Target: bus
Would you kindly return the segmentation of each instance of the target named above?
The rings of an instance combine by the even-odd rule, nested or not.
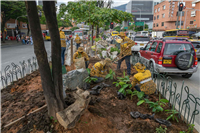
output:
[[[79,37],[83,40],[86,40],[87,38],[89,29],[85,28],[79,28],[81,29],[74,30],[74,39],[78,33]]]
[[[64,33],[66,37],[68,37],[72,35],[72,31],[70,30],[62,30]]]
[[[163,33],[163,37],[166,38],[175,38],[173,37],[178,38],[176,37],[181,38],[189,38],[189,31],[186,29],[173,29],[171,30],[167,30]]]

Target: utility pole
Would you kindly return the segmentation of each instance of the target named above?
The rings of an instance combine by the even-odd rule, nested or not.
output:
[[[179,13],[179,5],[181,1],[179,0],[178,3],[178,11],[176,23],[176,29],[178,29],[178,25]]]

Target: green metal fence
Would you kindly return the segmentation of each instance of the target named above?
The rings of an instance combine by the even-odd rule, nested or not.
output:
[[[160,92],[161,95],[168,100],[169,100],[169,104],[172,109],[174,106],[179,113],[179,118],[181,118],[181,114],[183,116],[183,120],[186,121],[187,124],[194,124],[195,118],[198,114],[199,116],[200,98],[198,97],[196,97],[192,94],[191,94],[189,90],[190,90],[188,86],[184,84],[184,81],[183,81],[181,86],[178,86],[176,82],[174,82],[172,78],[169,76],[157,73],[158,72],[153,71],[152,76],[153,81],[156,83],[157,87],[157,91]],[[132,55],[131,62],[133,65],[138,62],[142,63],[139,57],[134,57],[134,55]],[[181,89],[180,93],[177,92],[177,89],[181,88],[179,89]],[[145,64],[146,68],[150,67]],[[193,104],[194,106],[192,107],[191,105]]]

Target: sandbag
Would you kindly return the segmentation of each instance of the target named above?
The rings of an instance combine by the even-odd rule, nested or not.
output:
[[[117,57],[118,51],[113,51],[115,52],[112,52],[111,58],[114,59]]]
[[[102,51],[102,57],[105,58],[107,57],[107,51]]]
[[[82,57],[78,59],[75,59],[74,66],[75,64],[76,69],[81,69],[81,68],[85,69],[86,68],[85,65],[85,61],[84,57]]]
[[[72,62],[71,64],[71,45],[68,49],[67,51],[66,49],[66,56],[65,61],[65,65],[71,66]],[[73,45],[73,54],[76,52],[76,46]],[[72,56],[73,56],[74,55],[72,55]]]

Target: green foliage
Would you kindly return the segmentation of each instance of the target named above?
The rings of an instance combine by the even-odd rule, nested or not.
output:
[[[131,99],[132,101],[132,97],[135,95],[137,95],[139,102],[138,100],[137,106],[138,106],[145,102],[144,97],[144,92],[140,92],[136,90],[132,91],[133,90],[129,89],[128,88],[127,93],[131,95]]]
[[[116,26],[116,28],[115,26],[113,30],[120,32],[121,29],[120,26]]]
[[[172,118],[173,122],[175,119],[178,123],[179,122],[177,116],[176,118],[176,114],[180,113],[177,111],[173,108],[174,109],[168,110],[164,110],[168,113],[166,114],[170,114],[166,120],[168,120]]]
[[[129,25],[128,30],[134,30],[135,28],[135,24],[134,24],[130,26]]]
[[[110,77],[110,81],[111,79],[112,81],[115,76],[115,72],[111,70],[113,69],[110,69],[109,74],[106,75],[105,79],[109,79]]]
[[[126,97],[126,93],[125,89],[129,87],[130,89],[132,85],[127,83],[130,82],[129,76],[127,76],[129,75],[125,76],[125,72],[123,72],[123,76],[125,77],[117,77],[118,81],[119,82],[113,82],[113,84],[116,84],[116,87],[120,86],[120,89],[117,91],[125,95]]]
[[[77,29],[79,29],[79,27],[73,27],[69,29],[72,31],[73,31]]]
[[[166,103],[170,102],[169,101],[165,99],[161,99],[158,101],[157,102],[153,102],[147,99],[145,99],[145,102],[148,103],[150,108],[152,108],[152,112],[162,112],[163,110],[162,105],[163,107],[167,104]]]
[[[86,69],[87,71],[90,76],[91,69],[87,68]]]
[[[102,39],[100,38],[95,38],[94,40],[97,42]]]
[[[96,6],[96,1],[92,1],[80,0],[82,1],[74,2],[68,2],[68,4],[65,9],[67,11],[71,18],[75,18],[73,19],[77,22],[75,23],[85,22],[89,25],[92,25],[102,27],[108,22],[110,23],[111,22],[121,23],[128,20],[133,21],[133,15],[130,13],[125,12],[114,9],[106,8],[101,8]]]
[[[97,81],[99,79],[88,76],[85,80],[84,78],[84,82],[89,83],[87,84],[91,84],[93,82]]]
[[[37,6],[38,12],[39,12],[43,13],[41,15],[41,17],[39,17],[40,21],[40,24],[46,24],[46,20],[45,15],[43,9],[41,5],[39,5]]]
[[[156,133],[166,133],[167,132],[167,128],[162,128],[161,126],[158,128],[156,128]]]
[[[120,51],[116,46],[115,48],[111,47],[110,53],[111,52],[118,51],[116,52],[120,53]]]
[[[188,124],[188,128],[187,133],[192,133],[194,129],[194,126],[196,125],[192,124]]]

